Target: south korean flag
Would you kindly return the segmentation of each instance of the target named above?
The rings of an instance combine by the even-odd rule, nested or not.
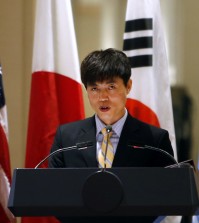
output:
[[[131,77],[133,82],[132,89],[128,96],[127,103],[127,108],[131,115],[145,122],[168,130],[174,151],[175,158],[177,158],[175,137],[171,97],[169,76],[168,71],[168,66],[165,43],[163,29],[159,0],[128,0],[127,5],[125,26],[123,50],[128,57],[131,63]]]

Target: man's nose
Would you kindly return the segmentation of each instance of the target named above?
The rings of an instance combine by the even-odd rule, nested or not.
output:
[[[100,90],[99,95],[99,100],[102,101],[107,101],[108,99],[108,94],[107,90]]]

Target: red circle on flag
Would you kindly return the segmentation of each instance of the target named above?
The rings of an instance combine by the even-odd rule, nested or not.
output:
[[[157,116],[154,111],[149,108],[149,107],[137,100],[128,98],[127,100],[126,107],[129,113],[134,117],[142,121],[155,126],[160,127],[160,124]]]

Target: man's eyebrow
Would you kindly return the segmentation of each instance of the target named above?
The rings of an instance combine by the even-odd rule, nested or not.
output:
[[[91,86],[89,87],[97,86],[101,85],[101,82],[94,82],[96,83],[91,83],[87,85],[88,87]],[[104,83],[107,84],[116,84],[118,83],[114,80],[108,80]],[[103,83],[103,82],[102,81],[102,83]]]

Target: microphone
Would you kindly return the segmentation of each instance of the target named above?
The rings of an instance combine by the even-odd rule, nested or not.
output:
[[[161,153],[165,155],[175,163],[175,164],[170,167],[175,167],[174,166],[180,167],[180,165],[172,155],[166,151],[165,151],[162,149],[155,147],[147,145],[140,145],[139,143],[136,145],[128,144],[129,147],[132,147],[136,149],[136,148],[141,149],[146,149],[156,151]],[[167,166],[169,167],[171,166]]]
[[[108,125],[104,128],[106,128],[107,138],[105,151],[104,160],[104,169],[106,169],[106,160],[108,148],[108,143],[110,136],[111,135],[109,135],[112,130],[112,126],[110,125]]]
[[[111,125],[107,125],[106,128],[107,133],[110,133],[112,130],[112,126]]]
[[[48,159],[52,156],[53,156],[58,153],[67,151],[76,150],[82,150],[86,149],[94,144],[92,143],[94,142],[88,141],[86,142],[84,142],[78,143],[74,146],[67,147],[58,149],[59,150],[56,150],[48,155],[36,165],[34,169],[36,169]]]

